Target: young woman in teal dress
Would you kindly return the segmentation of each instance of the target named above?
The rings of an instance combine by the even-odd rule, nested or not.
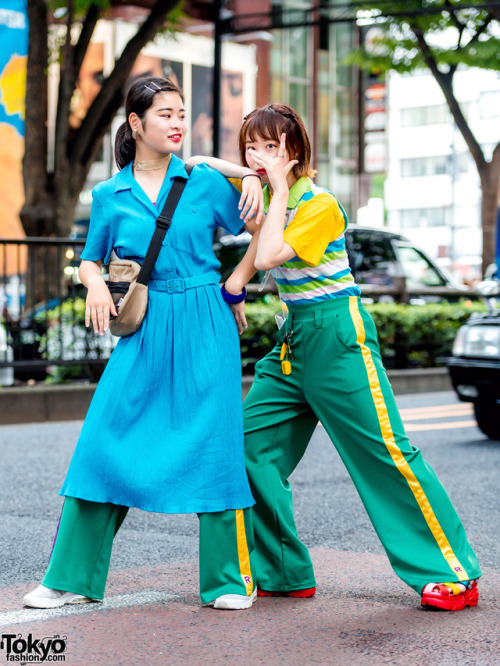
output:
[[[115,152],[119,173],[94,188],[89,233],[82,259],[80,278],[87,288],[86,325],[92,321],[95,332],[103,335],[116,308],[100,271],[114,249],[119,258],[143,260],[158,217],[176,175],[188,179],[150,280],[148,310],[139,331],[119,340],[97,388],[82,429],[61,493],[65,499],[51,558],[41,585],[23,598],[26,606],[46,608],[103,599],[113,540],[130,507],[162,513],[198,513],[200,522],[200,600],[222,609],[249,609],[256,594],[250,557],[253,545],[247,510],[254,503],[244,467],[240,355],[236,319],[240,327],[244,304],[224,301],[239,301],[219,289],[219,264],[212,250],[213,233],[219,225],[236,235],[259,209],[260,185],[258,178],[243,179],[243,197],[222,175],[205,165],[194,166],[189,178],[182,160],[171,154],[181,148],[186,131],[182,92],[168,80],[150,77],[133,84],[126,101],[126,120],[117,133]],[[237,166],[232,174],[241,177],[254,172]]]

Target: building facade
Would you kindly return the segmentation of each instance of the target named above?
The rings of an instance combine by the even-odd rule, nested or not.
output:
[[[248,2],[234,0],[223,4],[222,16],[226,19],[222,48],[220,156],[238,162],[237,139],[243,116],[255,107],[274,101],[289,103],[304,117],[311,139],[318,183],[337,194],[352,219],[359,205],[358,116],[358,77],[354,68],[343,65],[343,59],[356,43],[356,27],[351,23],[321,23],[313,9],[317,5],[310,0],[254,0],[250,11]],[[185,11],[188,18],[180,34],[159,36],[141,52],[129,80],[151,72],[173,77],[184,89],[191,126],[183,150],[183,158],[193,154],[212,154],[213,112],[212,90],[214,47],[213,2],[186,2]],[[79,81],[87,78],[94,83],[111,71],[114,60],[136,29],[134,20],[116,19],[99,23]],[[81,195],[76,217],[83,229],[88,219],[92,188],[98,181],[111,176],[115,171],[112,146],[114,133],[124,117],[122,112],[115,119],[111,133],[104,142],[100,157],[92,167],[87,184]],[[84,104],[74,115],[82,114],[99,90],[95,84],[88,98],[80,91]],[[280,29],[273,27],[277,23],[286,25]],[[325,2],[325,6],[334,6],[336,2]],[[57,76],[54,72],[54,94]]]
[[[480,183],[475,164],[459,131],[454,123],[439,86],[428,72],[409,75],[391,74],[389,80],[388,171],[385,189],[385,199],[389,226],[404,233],[461,278],[472,279],[480,276],[482,244],[480,215],[481,197]],[[454,90],[463,112],[487,159],[491,159],[492,151],[500,140],[500,78],[496,72],[462,68],[455,73]]]

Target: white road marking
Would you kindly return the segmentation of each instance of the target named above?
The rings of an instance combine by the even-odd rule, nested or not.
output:
[[[473,420],[469,420],[467,421],[450,421],[443,423],[422,424],[406,423],[404,425],[406,432],[426,431],[437,430],[443,430],[461,428],[477,428],[477,422]]]
[[[406,408],[398,410],[403,418],[417,419],[428,418],[438,418],[443,416],[447,416],[468,414],[472,414],[473,410],[473,405],[470,403],[462,403],[454,405],[442,405],[422,407]]]
[[[21,610],[0,612],[0,627],[16,624],[27,624],[39,621],[51,620],[55,618],[76,614],[104,611],[113,609],[157,603],[169,601],[180,598],[179,596],[162,592],[154,591],[140,591],[142,592],[120,595],[106,598],[101,602],[96,602],[81,604],[72,604],[53,609],[33,609],[25,608]]]

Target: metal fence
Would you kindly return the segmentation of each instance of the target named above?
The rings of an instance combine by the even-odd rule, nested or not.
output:
[[[109,332],[104,336],[97,336],[83,327],[85,290],[77,278],[77,272],[84,241],[64,238],[30,238],[14,240],[0,238],[0,384],[9,382],[5,380],[5,368],[12,368],[18,377],[39,379],[45,377],[48,366],[85,366],[85,375],[99,375],[115,344]]]
[[[44,379],[48,370],[59,379],[77,376],[97,380],[117,340],[108,332],[103,336],[98,336],[84,326],[84,315],[86,290],[76,277],[84,241],[64,238],[30,238],[18,240],[0,238],[0,385],[12,383],[14,375],[20,379]],[[392,286],[361,285],[364,298],[377,301],[382,297],[403,303],[442,299],[451,301],[463,298],[480,298],[480,294],[471,290],[464,291],[445,287],[422,287],[418,289],[408,288],[404,278],[394,278]],[[271,281],[261,292],[257,285],[249,285],[248,291],[258,298],[269,292],[277,293],[275,286]]]

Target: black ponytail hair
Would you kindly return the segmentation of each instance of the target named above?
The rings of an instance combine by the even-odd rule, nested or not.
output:
[[[184,104],[184,97],[180,88],[168,79],[157,77],[148,77],[136,81],[131,87],[127,95],[125,106],[126,121],[119,126],[116,134],[114,151],[116,164],[120,170],[135,159],[136,144],[132,136],[132,130],[128,120],[130,113],[135,113],[142,121],[148,109],[152,106],[155,95],[161,92],[173,92],[178,94]]]

